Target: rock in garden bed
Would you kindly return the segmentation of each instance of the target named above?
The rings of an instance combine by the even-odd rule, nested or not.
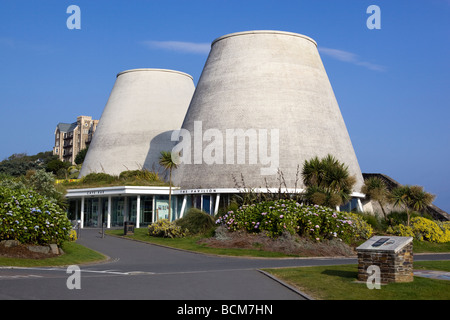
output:
[[[4,240],[0,242],[0,257],[16,258],[35,259],[42,259],[54,257],[63,254],[62,250],[55,244],[40,246],[35,245],[23,244],[15,240]]]

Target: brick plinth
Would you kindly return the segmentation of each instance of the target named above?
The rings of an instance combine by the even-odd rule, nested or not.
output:
[[[370,275],[367,272],[367,268],[373,265],[379,266],[380,270],[381,283],[404,282],[409,282],[413,281],[413,244],[410,242],[397,252],[379,250],[381,251],[367,250],[358,250],[358,281],[366,281]]]

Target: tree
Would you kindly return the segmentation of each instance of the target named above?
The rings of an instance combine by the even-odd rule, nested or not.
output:
[[[172,170],[177,168],[178,166],[178,162],[176,156],[178,155],[171,153],[173,152],[166,151],[162,151],[159,159],[159,163],[165,170],[165,171],[169,170],[169,221],[171,221],[171,207],[172,175]]]
[[[364,184],[361,189],[361,192],[367,196],[369,200],[377,201],[380,206],[384,216],[384,217],[387,222],[387,215],[385,211],[384,206],[389,199],[389,191],[385,182],[381,179],[377,177],[370,177],[364,181]]]
[[[85,158],[88,151],[88,147],[86,147],[78,152],[74,160],[77,165],[81,164],[83,163]]]
[[[28,171],[25,177],[27,186],[32,189],[38,193],[49,198],[53,199],[57,202],[59,206],[65,209],[67,205],[67,201],[63,193],[57,190],[55,183],[55,179],[53,174],[42,169],[37,171],[32,170]]]
[[[407,214],[407,226],[411,225],[410,224],[410,215],[412,210],[419,211],[423,210],[430,205],[431,205],[435,198],[435,196],[423,190],[423,187],[415,185],[416,186],[405,185],[396,188],[392,190],[390,199],[394,206],[404,206]]]
[[[303,182],[306,187],[305,199],[315,204],[327,206],[332,208],[344,204],[350,200],[353,187],[356,182],[355,176],[350,176],[347,166],[339,161],[331,155],[328,155],[321,159],[315,157],[309,160],[305,160],[302,171]]]
[[[46,166],[46,170],[47,172],[51,172],[56,176],[62,178],[66,178],[66,171],[69,166],[71,166],[70,162],[61,161],[60,159],[56,158],[54,159],[49,161]],[[61,172],[63,172],[62,176]]]
[[[11,176],[17,177],[23,175],[25,175],[28,170],[36,169],[36,166],[34,162],[30,161],[29,157],[24,152],[19,154],[14,154],[4,160],[0,162],[0,173],[4,173]]]
[[[11,176],[17,177],[25,175],[27,171],[31,170],[35,170],[42,169],[46,168],[49,162],[57,157],[52,154],[52,151],[45,152],[41,152],[35,155],[30,156],[25,153],[20,153],[14,154],[0,162],[0,173],[4,173]]]

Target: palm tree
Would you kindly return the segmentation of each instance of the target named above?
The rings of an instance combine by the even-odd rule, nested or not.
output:
[[[432,204],[433,200],[435,199],[435,195],[425,192],[421,186],[413,186],[405,185],[396,188],[392,190],[391,195],[391,202],[396,206],[404,206],[407,214],[407,225],[410,226],[410,218],[411,210],[420,211],[424,210],[427,207]]]
[[[169,170],[169,221],[171,221],[171,207],[172,175],[172,170],[177,168],[179,161],[178,163],[176,156],[178,155],[171,153],[173,152],[166,151],[162,151],[159,160],[159,164],[163,167],[164,167],[165,171]]]
[[[305,161],[304,163],[302,172],[303,180],[305,186],[309,186],[318,185],[323,178],[325,174],[321,160],[316,156],[308,161]]]
[[[66,180],[68,178],[74,178],[78,177],[79,171],[81,170],[82,166],[81,164],[75,164],[77,165],[73,165],[67,168],[66,176]]]
[[[385,182],[381,179],[377,177],[370,177],[364,181],[364,184],[361,189],[361,192],[367,196],[370,200],[377,201],[380,206],[386,221],[387,221],[387,215],[383,206],[389,199],[389,191]]]
[[[317,157],[305,161],[302,170],[303,182],[306,187],[305,198],[309,201],[315,204],[328,206],[332,208],[344,204],[350,200],[353,186],[356,181],[354,177],[349,175],[348,167],[346,166],[331,155],[328,155],[321,159]]]

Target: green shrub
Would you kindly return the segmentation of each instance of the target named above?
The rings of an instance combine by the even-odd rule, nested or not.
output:
[[[178,238],[186,236],[187,231],[182,229],[179,225],[178,227],[174,222],[171,222],[167,219],[162,219],[155,222],[148,226],[148,231],[150,236],[168,238]]]
[[[263,231],[267,233],[270,237],[278,237],[285,232],[294,233],[310,238],[317,241],[337,238],[349,242],[360,239],[368,239],[372,233],[372,228],[358,215],[342,212],[335,211],[330,208],[316,205],[312,206],[301,204],[293,200],[278,200],[274,201],[266,201],[248,206],[243,206],[235,211],[230,211],[215,222],[224,226],[230,231],[243,230],[255,233]]]
[[[190,208],[184,217],[177,220],[175,223],[182,228],[189,230],[189,233],[194,234],[204,234],[210,231],[216,227],[213,217],[201,210],[196,208]]]
[[[366,212],[362,213],[358,213],[359,217],[360,215],[370,227],[378,232],[385,232],[388,226],[387,224],[388,224],[385,218],[379,214],[377,213],[369,212]]]
[[[394,234],[398,236],[405,237],[412,237],[416,238],[412,228],[411,226],[406,226],[402,224],[397,224],[399,225],[388,227],[387,232],[390,233]]]
[[[437,223],[429,219],[421,217],[416,217],[411,219],[411,223],[413,227],[413,232],[418,235],[425,240],[432,242],[443,243],[450,241],[450,232],[444,232],[447,230],[442,230]]]
[[[158,173],[149,171],[147,170],[130,170],[128,171],[124,171],[120,173],[119,178],[119,179],[124,181],[131,180],[136,180],[155,181],[160,181],[160,179],[158,175]]]
[[[32,189],[38,193],[49,198],[54,199],[59,206],[63,209],[67,208],[67,200],[64,195],[55,185],[55,181],[53,173],[46,172],[43,170],[37,170],[35,171],[28,171],[26,177],[28,187]]]
[[[435,221],[436,224],[441,228],[444,233],[450,232],[450,221]]]
[[[231,201],[228,205],[227,207],[219,207],[219,209],[217,214],[217,218],[222,217],[230,211],[237,211],[239,207],[239,206],[236,201]]]
[[[71,224],[66,215],[56,203],[53,199],[46,198],[32,190],[28,189],[13,190],[6,187],[0,187],[0,240],[14,239],[26,244],[35,244],[40,245],[54,243],[59,245],[63,242],[69,239],[69,232],[72,228]]]
[[[406,211],[392,211],[394,212],[390,212],[387,216],[389,221],[391,225],[396,225],[400,224],[407,225],[408,217],[408,215]],[[417,217],[421,217],[423,214],[416,212],[412,211],[410,214],[410,218]]]
[[[116,181],[117,181],[118,178],[115,176],[110,175],[105,173],[90,173],[82,178],[82,182],[87,184],[92,183],[92,184],[101,183],[112,183]]]
[[[411,219],[410,226],[406,226],[401,224],[388,228],[388,232],[392,233],[399,236],[403,236],[414,237],[414,239],[421,241],[426,241],[438,243],[443,243],[450,242],[450,222],[438,222],[422,217],[415,217]]]
[[[359,214],[353,213],[346,213],[346,214],[353,222],[353,237],[357,239],[368,239],[372,236],[373,232],[373,228],[372,227],[364,218],[364,217]]]
[[[69,241],[73,242],[77,240],[77,233],[73,228],[71,231],[70,229],[69,236]]]

